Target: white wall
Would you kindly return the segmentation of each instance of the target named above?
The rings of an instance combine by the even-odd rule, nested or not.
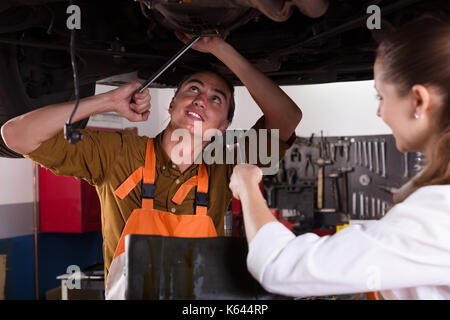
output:
[[[9,238],[31,234],[33,233],[34,226],[33,211],[33,197],[34,193],[33,184],[33,176],[34,166],[32,161],[28,159],[14,159],[0,158],[0,239]]]
[[[24,203],[33,201],[33,173],[34,169],[33,162],[28,159],[16,159],[0,158],[0,205]]]
[[[390,134],[390,129],[376,115],[377,106],[378,102],[375,97],[375,91],[373,87],[373,81],[361,81],[357,82],[348,82],[314,85],[292,86],[283,86],[282,88],[297,104],[303,112],[303,120],[296,130],[298,136],[308,137],[314,132],[318,137],[322,129],[325,136],[365,135]],[[167,110],[175,89],[151,89],[151,114],[149,120],[143,123],[131,123],[123,118],[121,127],[135,126],[139,127],[139,134],[152,137],[162,130],[167,124],[169,117]],[[235,92],[236,106],[235,117],[229,129],[246,129],[251,127],[262,114],[245,87],[236,87]],[[105,92],[114,88],[107,86],[97,86],[97,93]],[[91,121],[90,125],[96,124]]]
[[[321,128],[326,136],[363,135],[390,134],[391,130],[381,119],[376,116],[376,112],[378,107],[378,101],[375,97],[374,81],[360,81],[356,82],[335,83],[316,85],[284,87],[285,92],[300,106],[304,113],[304,117],[302,123],[296,130],[297,135],[302,136],[308,136],[314,132],[319,135]]]
[[[293,99],[303,112],[303,118],[296,130],[297,136],[307,137],[314,133],[319,136],[322,129],[324,136],[391,134],[390,129],[376,115],[378,103],[375,97],[375,91],[373,87],[373,81],[360,81],[358,82],[348,82],[314,85],[292,86],[283,86],[282,89]],[[235,118],[230,128],[247,128],[252,125],[255,117],[259,117],[262,113],[244,87],[237,87],[236,92],[236,102],[237,106]]]

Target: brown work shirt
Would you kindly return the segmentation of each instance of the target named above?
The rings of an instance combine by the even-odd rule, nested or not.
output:
[[[122,200],[115,195],[114,191],[140,166],[144,166],[147,140],[147,136],[139,136],[128,130],[122,130],[114,132],[107,132],[103,131],[95,132],[89,129],[82,129],[83,139],[75,145],[68,143],[65,139],[62,131],[50,139],[44,142],[33,152],[24,156],[50,170],[57,175],[72,176],[85,180],[96,188],[100,200],[103,242],[103,252],[106,276],[123,229],[128,218],[134,209],[141,207],[141,184],[139,184]],[[156,172],[154,208],[159,210],[177,214],[194,214],[195,187],[191,190],[182,203],[178,205],[171,201],[179,186],[193,176],[197,175],[198,164],[191,165],[185,172],[181,173],[162,147],[162,132],[156,136],[154,141],[156,158]],[[212,164],[206,166],[209,177],[209,203],[207,213],[212,219],[219,236],[224,235],[224,217],[233,194],[228,187],[234,164]],[[279,141],[280,160],[295,140],[295,133],[287,142]],[[261,117],[252,129],[259,129],[264,128],[264,117]]]

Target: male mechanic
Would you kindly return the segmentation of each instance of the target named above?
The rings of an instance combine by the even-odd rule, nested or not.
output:
[[[3,139],[9,148],[42,165],[58,175],[73,176],[87,181],[96,187],[101,204],[104,264],[106,277],[128,219],[134,210],[144,207],[144,202],[159,212],[166,212],[175,215],[194,215],[200,211],[209,217],[217,235],[224,235],[224,217],[232,196],[228,186],[234,164],[198,164],[193,162],[199,151],[191,142],[173,141],[173,133],[178,129],[188,130],[193,136],[195,124],[201,124],[202,133],[213,128],[224,132],[231,122],[234,109],[233,87],[219,75],[209,72],[200,72],[187,77],[180,85],[169,105],[170,122],[166,128],[153,139],[124,130],[116,132],[93,132],[87,129],[80,130],[84,138],[74,146],[66,141],[62,130],[74,107],[74,101],[47,106],[12,119],[1,128]],[[277,85],[254,67],[230,45],[219,37],[202,37],[192,48],[198,51],[212,54],[224,63],[244,84],[264,114],[254,125],[254,129],[279,129],[279,150],[281,158],[295,140],[295,130],[302,117],[301,110]],[[150,95],[148,90],[141,93],[135,93],[140,86],[139,82],[132,82],[106,93],[81,99],[73,122],[104,112],[115,112],[130,121],[146,121],[150,113]],[[206,171],[206,186],[208,197],[204,210],[196,211],[196,189],[202,169]],[[141,180],[153,180],[154,189],[142,191]],[[186,44],[192,36],[176,32],[177,37]],[[182,162],[173,158],[181,152],[191,160]],[[181,143],[187,144],[178,152],[172,152]],[[149,199],[143,197],[143,192],[152,193]],[[145,171],[153,174],[152,178],[145,177]],[[202,142],[203,148],[208,142]],[[129,103],[133,96],[134,103]],[[200,236],[194,232],[192,236]]]

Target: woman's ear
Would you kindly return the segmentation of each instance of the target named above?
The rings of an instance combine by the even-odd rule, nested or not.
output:
[[[432,107],[432,96],[429,88],[428,88],[423,85],[414,85],[411,90],[414,107],[414,112],[420,117],[426,114],[431,111]]]

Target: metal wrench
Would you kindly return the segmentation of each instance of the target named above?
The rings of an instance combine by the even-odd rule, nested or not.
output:
[[[360,219],[364,219],[364,194],[362,193],[360,193],[360,210],[359,215]]]
[[[358,163],[357,163],[360,167],[362,164],[362,152],[361,141],[359,141],[357,142],[358,156]]]
[[[372,218],[374,218],[376,217],[376,199],[373,197],[371,197],[371,206],[372,212],[371,210]]]
[[[185,46],[168,61],[157,71],[156,71],[150,79],[145,82],[137,92],[141,93],[151,85],[161,74],[165,71],[184,54],[192,45],[200,39],[200,36],[195,36],[197,37],[192,38]]]
[[[378,176],[380,173],[379,158],[378,145],[378,141],[376,140],[374,141],[375,157],[375,172]]]
[[[404,152],[404,173],[403,178],[407,179],[409,175],[408,168],[408,152]]]
[[[386,168],[385,147],[385,143],[384,138],[381,142],[381,151],[382,169],[382,173],[381,177],[386,178]]]
[[[332,189],[333,193],[334,207],[337,212],[340,212],[341,210],[341,203],[339,195],[338,184],[337,179],[338,179],[340,174],[338,173],[331,173],[327,176],[332,180]]]
[[[330,143],[330,149],[331,159],[334,161],[336,161],[336,155],[335,151],[336,147],[334,143]]]
[[[380,217],[381,215],[381,199],[379,198],[377,198],[377,217]]]
[[[367,143],[368,142],[364,141],[362,143],[363,148],[364,164],[365,167],[368,167],[368,162],[367,147]]]
[[[368,219],[370,215],[369,204],[369,196],[365,196],[365,213],[367,217]]]

